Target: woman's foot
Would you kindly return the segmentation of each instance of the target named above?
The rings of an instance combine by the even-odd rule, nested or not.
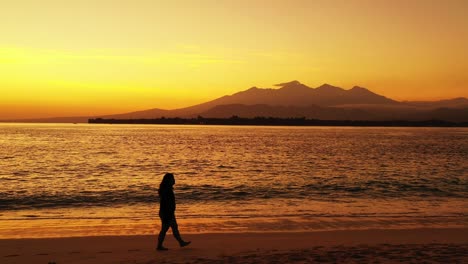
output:
[[[180,247],[184,247],[189,245],[191,242],[192,241],[183,241],[181,242],[180,243]]]
[[[169,249],[162,246],[158,246],[157,249],[159,251],[166,251]]]

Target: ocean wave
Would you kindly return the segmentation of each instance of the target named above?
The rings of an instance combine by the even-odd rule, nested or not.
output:
[[[177,199],[188,204],[209,202],[246,201],[253,200],[290,199],[327,200],[343,201],[351,198],[374,199],[382,198],[386,199],[439,198],[468,198],[468,191],[466,185],[457,182],[450,184],[436,184],[432,182],[426,184],[376,181],[372,180],[355,184],[323,182],[319,183],[281,187],[240,185],[234,186],[219,186],[206,184],[200,185],[180,185],[175,190]],[[53,190],[33,193],[17,192],[4,193],[0,195],[0,210],[30,209],[45,208],[75,207],[98,206],[111,206],[121,204],[158,203],[157,188],[145,185],[125,189],[115,190],[84,190],[79,192],[63,193]]]

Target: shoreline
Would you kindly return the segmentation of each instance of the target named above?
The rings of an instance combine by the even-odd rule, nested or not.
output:
[[[303,233],[333,231],[388,230],[433,229],[443,228],[447,229],[466,228],[468,221],[467,216],[448,216],[392,217],[316,217],[310,216],[306,218],[302,217],[265,218],[231,219],[179,218],[178,220],[181,232],[185,234],[197,235],[208,234],[226,234],[249,233],[261,234],[268,233]],[[153,218],[132,220],[132,219],[72,219],[39,219],[9,220],[0,217],[1,222],[0,229],[0,239],[28,239],[55,238],[117,236],[138,236],[153,235],[160,230],[160,219]]]
[[[341,120],[310,119],[298,117],[283,118],[273,117],[263,117],[247,118],[235,116],[229,118],[205,118],[201,117],[195,118],[163,118],[165,117],[148,119],[116,119],[92,118],[88,120],[88,124],[137,124],[182,125],[233,126],[294,126],[315,126],[320,127],[325,126],[348,127],[468,127],[468,122],[456,122],[434,119],[422,120],[349,120],[345,119]]]
[[[150,263],[215,263],[222,262],[243,263],[268,263],[280,260],[289,263],[306,263],[323,259],[339,263],[367,260],[375,260],[379,263],[403,262],[415,259],[435,261],[446,258],[450,262],[463,262],[468,260],[468,228],[437,228],[346,230],[302,232],[268,232],[183,234],[183,238],[193,242],[190,246],[180,249],[171,234],[166,235],[165,246],[171,249],[166,252],[155,252],[157,235],[102,236],[47,238],[0,239],[0,262],[5,263]]]
[[[46,121],[42,122],[38,121],[17,120],[19,121],[0,120],[0,124],[23,124],[74,125],[82,125],[86,124],[93,125],[156,125],[179,126],[206,126],[210,127],[219,126],[252,127],[346,127],[369,128],[456,128],[468,128],[468,122],[455,122],[440,120],[424,120],[420,121],[402,120],[388,120],[384,121],[374,120],[309,120],[305,123],[289,122],[264,122],[256,123],[248,121],[246,122],[241,121],[232,123],[226,121],[200,122],[196,120],[186,120],[173,117],[174,121],[168,121],[166,120],[153,122],[151,119],[140,119],[136,120],[130,119],[107,119],[95,121],[97,119],[89,119],[93,121],[67,122]]]

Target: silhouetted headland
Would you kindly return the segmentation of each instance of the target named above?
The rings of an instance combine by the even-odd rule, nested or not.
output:
[[[459,127],[468,127],[468,122],[453,122],[438,120],[415,121],[401,120],[380,121],[368,120],[324,120],[300,118],[286,118],[266,117],[244,118],[236,116],[232,116],[231,118],[205,118],[200,116],[196,118],[165,118],[165,117],[150,119],[102,119],[104,118],[89,119],[87,123],[94,124],[163,124],[186,125],[232,125],[263,126],[351,126],[374,127]]]

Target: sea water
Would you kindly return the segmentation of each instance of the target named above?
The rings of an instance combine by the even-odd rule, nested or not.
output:
[[[159,227],[157,190],[164,173],[171,172],[175,175],[176,213],[182,233],[209,232],[254,232],[394,228],[449,227],[468,227],[468,128],[406,128],[223,126],[135,125],[49,124],[0,124],[0,238],[149,234],[157,233]]]

